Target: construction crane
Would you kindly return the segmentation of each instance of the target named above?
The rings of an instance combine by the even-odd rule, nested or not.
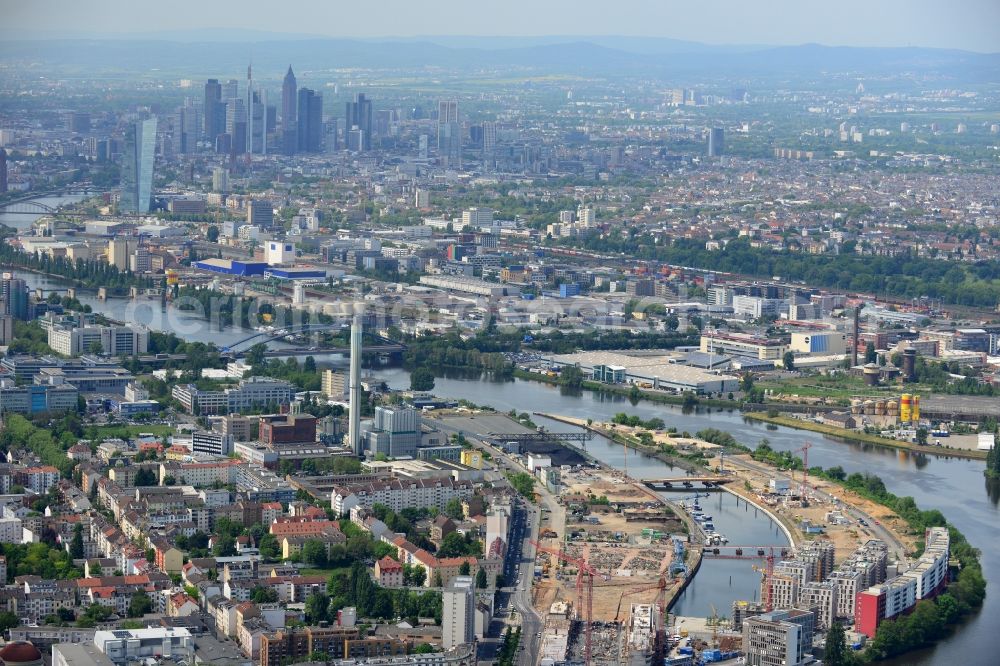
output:
[[[718,627],[719,619],[717,611],[714,605],[710,603],[710,606],[712,610],[711,623],[712,621],[712,649],[718,648],[719,644],[718,639]]]
[[[668,587],[667,579],[661,576],[656,584],[634,588],[625,592],[621,595],[614,622],[618,622],[624,597],[651,591],[657,590],[653,616],[654,626],[653,663],[662,663],[666,656],[667,648],[665,614],[666,616],[666,594]]]
[[[576,588],[576,602],[577,618],[584,622],[584,661],[587,666],[591,665],[592,643],[592,623],[593,585],[594,577],[601,574],[583,558],[575,558],[558,549],[545,547],[535,540],[528,540],[535,547],[537,551],[544,552],[564,562],[575,565],[577,569]],[[601,575],[605,580],[609,580],[609,576]]]
[[[766,568],[762,569],[754,564],[752,568],[762,574],[764,578],[765,588],[764,594],[765,610],[769,613],[773,608],[773,587],[774,565],[774,558],[773,549],[771,549],[766,559]]]
[[[801,481],[801,486],[800,495],[802,506],[807,506],[806,492],[808,473],[808,450],[814,445],[808,442],[799,449],[797,450],[803,452],[803,473]]]
[[[762,574],[762,579],[765,585],[763,600],[765,604],[765,611],[770,613],[774,608],[774,579],[789,580],[793,580],[792,578],[775,574],[774,571],[774,554],[772,549],[766,560],[766,568],[762,568],[755,565],[751,566],[754,570]]]

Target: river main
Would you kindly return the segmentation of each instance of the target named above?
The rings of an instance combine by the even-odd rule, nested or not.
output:
[[[1000,595],[993,594],[992,577],[1000,573],[1000,550],[997,546],[1000,493],[1000,483],[984,479],[982,461],[947,458],[840,441],[816,433],[746,421],[737,410],[697,409],[687,414],[679,407],[642,402],[632,405],[625,397],[589,392],[569,395],[556,387],[524,380],[496,382],[482,376],[464,375],[437,378],[434,393],[443,397],[466,400],[504,410],[551,413],[586,419],[609,420],[619,411],[647,418],[660,417],[670,426],[692,433],[710,427],[729,431],[740,443],[753,447],[766,437],[775,449],[794,452],[807,442],[812,444],[809,463],[826,467],[839,465],[848,473],[867,472],[881,476],[888,490],[900,496],[912,496],[922,509],[938,508],[982,553],[981,562],[988,584],[986,601],[981,612],[936,646],[887,663],[896,664],[978,664],[997,663],[989,654],[1000,623]],[[675,607],[675,612],[706,616],[709,602],[727,616],[732,599],[752,597],[760,579],[744,561],[709,560]],[[187,340],[211,341],[223,345],[245,336],[246,332],[210,330],[207,323],[185,313],[175,313],[186,325],[162,327],[157,322],[178,320],[154,314],[160,303],[137,304],[130,301],[80,298],[95,310],[112,318],[145,322],[153,328],[172,330]],[[759,543],[784,543],[774,524],[753,521],[752,535],[739,530],[739,511],[746,511],[724,492],[703,502],[718,518],[716,527],[735,543],[740,536],[771,540]],[[626,466],[624,448],[601,437],[588,443],[588,451],[607,465],[621,469]],[[630,475],[639,478],[661,474],[666,466],[660,460],[630,453],[627,465]],[[409,388],[408,372],[397,368],[384,368],[376,373],[395,388]],[[66,282],[22,272],[32,287],[64,287]],[[556,431],[572,427],[548,421],[545,425]],[[342,357],[331,357],[327,363],[342,364]],[[133,315],[138,312],[149,314],[149,321]]]

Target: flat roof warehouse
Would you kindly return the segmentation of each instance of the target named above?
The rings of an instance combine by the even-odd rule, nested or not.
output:
[[[548,358],[552,363],[562,366],[579,364],[581,369],[593,373],[595,366],[618,366],[625,369],[625,383],[651,383],[655,388],[680,392],[689,391],[702,394],[734,391],[738,390],[739,378],[733,375],[717,374],[669,360],[683,358],[675,355],[633,355],[621,352],[608,352],[596,351],[562,355],[555,355]]]

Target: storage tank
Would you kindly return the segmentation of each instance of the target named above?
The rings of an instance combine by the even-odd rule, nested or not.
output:
[[[910,394],[902,394],[900,401],[899,410],[900,421],[907,423],[911,421],[911,407],[912,403]]]
[[[859,399],[853,399],[851,402],[851,413],[855,415],[860,415],[862,412],[862,401]]]
[[[886,402],[883,400],[878,400],[875,404],[875,414],[877,415],[884,416],[886,413]]]
[[[887,415],[892,416],[898,416],[899,405],[897,401],[893,400],[889,400],[887,403]]]
[[[920,419],[920,395],[912,395],[911,412],[911,418],[914,423],[918,422]]]
[[[879,384],[880,368],[876,364],[872,363],[864,366],[862,371],[865,384],[869,386],[875,386]]]
[[[874,415],[875,411],[875,402],[871,400],[866,400],[863,405],[864,410],[864,414],[869,415]]]

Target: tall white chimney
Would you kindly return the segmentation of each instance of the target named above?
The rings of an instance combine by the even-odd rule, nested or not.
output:
[[[351,449],[359,456],[363,454],[360,428],[360,415],[361,389],[360,376],[362,349],[362,323],[360,314],[354,314],[351,330],[351,344],[349,390],[349,429],[348,438]]]

